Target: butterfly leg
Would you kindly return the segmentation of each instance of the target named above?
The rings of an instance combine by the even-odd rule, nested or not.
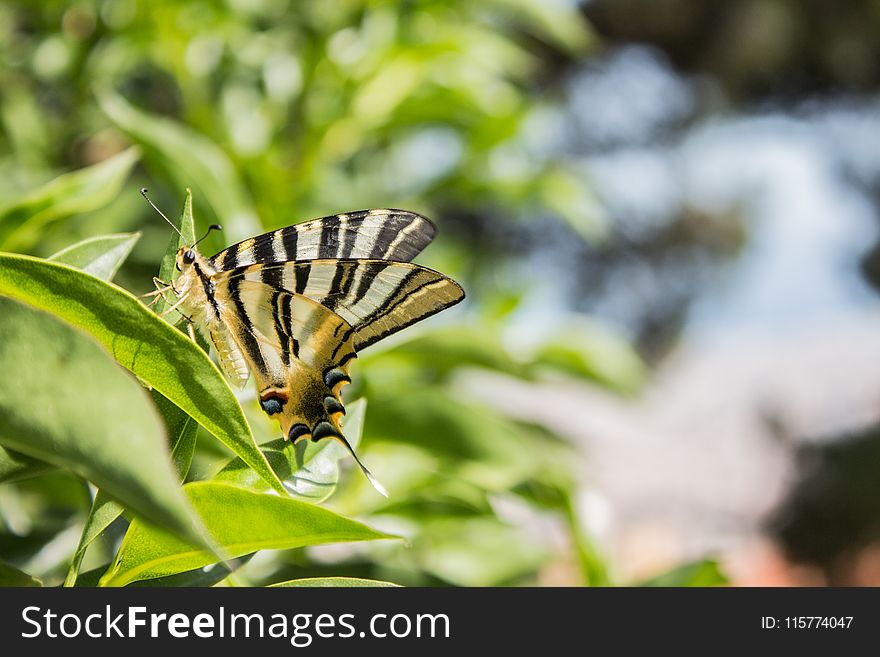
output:
[[[186,300],[186,296],[180,298],[171,306],[162,312],[159,316],[164,317],[172,312],[177,310],[180,305]],[[182,313],[180,314],[185,317]]]
[[[140,295],[140,298],[145,298],[154,297],[158,295],[164,295],[168,291],[173,289],[173,285],[162,280],[157,277],[153,277],[152,281],[156,290]]]
[[[153,283],[156,288],[153,292],[150,292],[140,296],[140,298],[145,298],[154,297],[146,306],[150,307],[157,303],[160,299],[171,305],[173,302],[168,300],[166,294],[170,291],[177,293],[172,283],[167,283],[156,277],[153,277]]]

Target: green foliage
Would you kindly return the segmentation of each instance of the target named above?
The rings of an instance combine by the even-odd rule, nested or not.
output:
[[[43,585],[38,579],[31,576],[6,563],[0,562],[0,586],[25,587],[39,587]]]
[[[357,578],[333,577],[324,577],[322,578],[308,578],[295,580],[291,580],[271,585],[272,587],[293,588],[327,587],[342,588],[383,587],[396,587],[397,585],[390,582]]]
[[[247,423],[227,383],[206,354],[178,331],[168,326],[128,292],[71,268],[24,256],[0,254],[0,292],[50,312],[86,331],[107,349],[118,362],[171,400],[238,454],[275,488],[283,491],[283,487],[254,443]]]
[[[38,189],[6,205],[0,212],[0,250],[32,245],[38,238],[40,229],[50,222],[86,212],[106,205],[117,196],[139,156],[137,148],[131,148],[99,164],[60,176]]]
[[[87,239],[61,250],[47,259],[72,266],[103,280],[111,281],[140,238],[140,233],[129,234],[105,235]]]
[[[198,192],[209,201],[214,212],[228,233],[237,242],[258,232],[260,227],[253,209],[230,160],[220,148],[209,140],[180,124],[170,120],[152,116],[131,106],[121,96],[105,89],[98,94],[100,106],[111,120],[134,139],[159,156],[157,160],[169,169],[169,173],[179,186],[195,185]],[[191,228],[191,211],[190,222],[183,228]],[[191,205],[191,197],[188,192],[188,198]]]
[[[164,422],[171,449],[171,458],[179,477],[183,479],[189,470],[195,446],[197,423],[154,389],[150,394]],[[90,544],[97,538],[118,518],[123,514],[125,507],[111,497],[103,488],[96,492],[84,527],[65,580],[65,586],[75,586],[81,563]]]
[[[657,587],[701,587],[724,586],[728,584],[728,578],[721,570],[718,562],[714,560],[701,560],[692,563],[684,564],[662,574],[641,583],[640,586]]]
[[[193,482],[183,487],[190,502],[206,523],[207,531],[228,557],[237,557],[264,549],[287,549],[327,543],[374,540],[394,537],[314,505],[289,498],[256,492],[221,482]],[[115,562],[102,579],[102,585],[119,586],[138,580],[165,576],[217,563],[217,556],[158,527],[135,520],[124,538]]]
[[[153,521],[188,536],[194,536],[191,513],[176,487],[161,423],[146,394],[136,382],[115,365],[96,343],[56,319],[7,299],[0,298],[0,366],[17,376],[0,378],[0,443],[7,447],[70,470],[106,489],[136,512]],[[51,386],[47,386],[46,372],[51,372]]]
[[[575,451],[557,435],[497,411],[462,375],[475,373],[539,383],[548,373],[630,393],[643,382],[644,368],[627,344],[581,321],[529,350],[508,347],[503,324],[525,291],[494,273],[504,270],[500,254],[473,243],[483,224],[521,221],[539,213],[569,224],[580,239],[601,235],[605,223],[588,187],[567,161],[546,162],[530,150],[529,125],[553,99],[542,81],[555,65],[586,54],[593,39],[575,4],[528,0],[308,3],[149,2],[83,2],[0,5],[0,21],[13,27],[0,38],[8,63],[0,72],[0,130],[6,138],[0,162],[0,247],[17,253],[0,254],[0,295],[28,304],[0,301],[28,321],[54,327],[92,375],[61,379],[58,349],[38,356],[51,374],[51,395],[30,378],[0,381],[0,406],[34,413],[16,436],[0,439],[0,503],[26,510],[32,531],[15,532],[0,522],[0,537],[22,567],[67,526],[83,527],[78,544],[36,575],[49,584],[208,586],[224,581],[248,585],[533,584],[547,567],[567,567],[570,583],[608,584],[608,571],[575,512]],[[200,230],[217,221],[225,228],[199,245],[205,254],[253,234],[316,216],[363,207],[406,207],[437,218],[441,235],[419,260],[464,281],[469,304],[360,355],[354,366],[345,428],[352,445],[392,494],[387,501],[372,489],[337,443],[288,445],[260,409],[250,390],[236,396],[203,350],[131,294],[150,290],[150,276],[173,279],[175,251],[197,235],[189,190],[176,221],[186,240],[180,240],[136,195],[142,185],[163,209],[185,188],[194,188]],[[149,503],[169,499],[188,501],[224,558],[201,549]],[[141,434],[152,436],[149,459],[133,451],[142,476],[99,468]],[[523,517],[553,524],[568,541],[560,549]],[[355,517],[406,537],[407,541],[372,540],[390,536],[350,518]],[[358,541],[317,558],[312,545]],[[5,354],[7,372],[37,348]],[[12,314],[3,314],[0,331],[21,335]],[[71,400],[85,400],[75,416],[58,413]],[[271,551],[255,569],[248,556],[259,549]],[[115,400],[95,410],[94,399]],[[146,394],[120,365],[150,390]],[[148,473],[160,461],[162,477]]]

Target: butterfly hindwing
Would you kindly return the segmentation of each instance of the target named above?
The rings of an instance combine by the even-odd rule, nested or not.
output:
[[[380,259],[407,262],[413,259],[433,238],[437,230],[428,219],[412,212],[392,209],[371,209],[324,217],[259,235],[229,247],[211,258],[212,263],[219,269],[226,270],[254,264],[322,259]]]
[[[350,327],[342,318],[307,297],[270,288],[260,282],[238,279],[228,294],[238,296],[243,310],[231,320],[231,325],[255,378],[262,408],[272,417],[279,420],[285,437],[295,441],[309,436],[316,440],[326,437],[342,438],[340,421],[345,412],[340,393],[341,387],[349,382],[348,368],[355,356]],[[218,293],[224,289],[218,284]]]
[[[345,320],[351,326],[353,347],[358,350],[459,302],[465,294],[458,284],[438,272],[415,264],[375,260],[315,260],[306,262],[294,262],[247,266],[218,274],[217,278],[234,288],[236,279],[259,283],[312,299]]]

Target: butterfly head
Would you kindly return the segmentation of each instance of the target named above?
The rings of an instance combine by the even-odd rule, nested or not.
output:
[[[203,259],[198,252],[195,247],[209,235],[213,230],[222,230],[221,226],[216,224],[212,224],[204,235],[191,246],[185,244],[179,248],[176,258],[176,266],[179,272],[185,272]]]
[[[178,250],[176,257],[176,266],[179,272],[185,272],[193,266],[200,257],[200,254],[192,247],[185,245]]]

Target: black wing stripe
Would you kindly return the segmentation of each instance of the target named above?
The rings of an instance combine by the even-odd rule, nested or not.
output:
[[[222,261],[221,268],[225,270],[232,269],[238,266],[237,249],[239,248],[235,245],[218,254],[222,256]],[[215,262],[219,256],[214,258]]]
[[[327,259],[336,257],[336,253],[339,245],[339,221],[327,221],[321,223],[321,232],[318,242],[317,255],[318,259]]]
[[[353,279],[353,272],[355,268],[349,263],[344,264],[340,263],[336,269],[334,275],[330,288],[322,303],[331,310],[335,311],[341,301],[347,294]]]
[[[289,298],[289,295],[281,291],[275,290],[272,295],[270,305],[273,318],[274,326],[278,341],[281,346],[281,358],[285,367],[290,367],[290,348],[289,323],[285,323],[284,313],[282,305],[285,298]]]
[[[298,265],[295,269],[295,292],[298,294],[302,294],[305,290],[307,286],[311,267],[307,262]],[[279,272],[280,268],[278,268]]]
[[[258,343],[251,329],[251,322],[241,298],[240,287],[243,279],[239,277],[234,277],[229,280],[228,285],[228,293],[235,306],[238,318],[246,330],[242,331],[240,334],[244,349],[258,371],[265,371],[266,365]]]
[[[273,245],[274,235],[271,233],[260,237],[260,239],[255,239],[252,252],[253,254],[253,261],[256,263],[263,263],[275,261],[275,255]]]
[[[296,259],[297,251],[298,232],[295,227],[284,228],[282,240],[284,247],[287,260]]]
[[[355,243],[355,231],[349,230],[350,220],[349,215],[340,215],[340,228],[341,240],[338,254],[336,257],[340,259],[347,259],[352,257],[352,253]]]
[[[260,277],[262,282],[274,289],[278,289],[283,288],[282,278],[283,276],[283,269],[279,267],[264,266],[260,268]]]
[[[365,297],[374,281],[388,265],[380,262],[369,263],[363,268],[360,280],[357,288],[352,299],[346,304],[350,307],[354,307]]]
[[[385,222],[376,237],[373,243],[372,248],[368,257],[371,259],[389,259],[385,254],[389,246],[397,236],[400,229],[399,221],[390,220]]]

